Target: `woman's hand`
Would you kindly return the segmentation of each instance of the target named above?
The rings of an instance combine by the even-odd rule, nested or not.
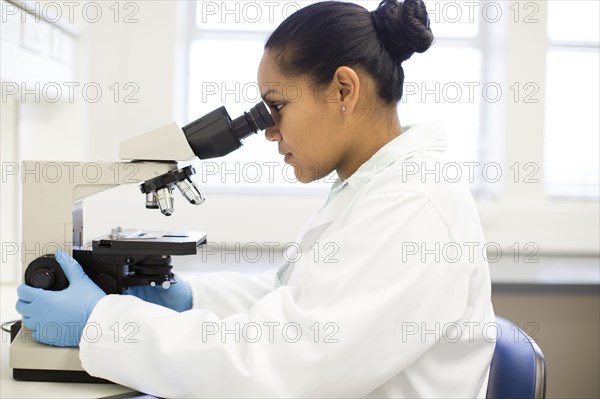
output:
[[[96,303],[106,295],[85,273],[77,261],[66,253],[60,250],[55,253],[55,258],[63,270],[69,282],[69,286],[61,291],[53,291],[36,288],[23,284],[17,288],[17,294],[19,299],[16,304],[16,309],[23,317],[23,324],[33,332],[33,337],[35,341],[46,344],[65,347],[70,346],[78,346],[86,323]]]
[[[166,289],[160,286],[140,286],[128,287],[124,293],[135,296],[145,301],[166,307],[181,313],[192,308],[192,292],[190,284],[178,277],[177,283],[171,285]]]

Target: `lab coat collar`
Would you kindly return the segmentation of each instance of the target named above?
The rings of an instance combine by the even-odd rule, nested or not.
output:
[[[444,126],[442,122],[437,121],[427,123],[413,126],[404,129],[403,133],[389,142],[376,152],[373,156],[357,169],[358,170],[343,182],[339,178],[334,182],[329,195],[330,200],[347,186],[354,190],[358,190],[379,173],[398,160],[406,159],[412,154],[426,150],[435,149],[444,151],[446,147],[446,142]]]

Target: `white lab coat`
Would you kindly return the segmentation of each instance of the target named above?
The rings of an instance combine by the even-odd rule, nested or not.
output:
[[[482,255],[484,239],[473,199],[464,184],[446,182],[433,172],[443,162],[444,138],[441,125],[436,123],[412,127],[380,150],[346,181],[335,183],[327,201],[301,232],[298,247],[292,246],[286,264],[278,271],[255,275],[228,273],[207,274],[192,281],[194,309],[180,313],[127,296],[110,295],[98,302],[88,321],[100,335],[82,338],[80,356],[83,366],[89,373],[160,397],[285,397],[289,398],[328,397],[344,398],[355,397],[485,397],[489,364],[493,353],[495,333],[488,265]]]

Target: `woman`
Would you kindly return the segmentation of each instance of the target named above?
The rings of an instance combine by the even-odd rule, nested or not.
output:
[[[265,132],[267,139],[276,142],[285,161],[293,166],[299,182],[309,182],[335,171],[339,177],[326,202],[300,233],[299,250],[278,271],[257,276],[228,273],[209,274],[164,290],[147,287],[119,296],[105,296],[65,253],[56,254],[72,285],[60,293],[44,292],[25,286],[20,287],[18,309],[30,324],[46,322],[36,309],[59,308],[77,296],[79,311],[63,312],[63,321],[93,324],[102,335],[89,340],[83,327],[73,341],[65,340],[58,344],[80,344],[82,365],[91,374],[161,397],[484,397],[494,344],[487,327],[493,320],[488,267],[482,255],[483,236],[473,200],[465,186],[438,180],[430,171],[443,162],[444,140],[440,125],[433,123],[402,130],[396,111],[404,80],[402,64],[416,52],[426,51],[433,39],[422,0],[407,0],[403,3],[383,1],[374,13],[354,4],[322,1],[294,13],[269,37],[257,76],[265,102],[270,106],[276,124]]]

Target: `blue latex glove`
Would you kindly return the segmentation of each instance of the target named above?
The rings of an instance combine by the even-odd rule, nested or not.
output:
[[[78,346],[85,325],[93,309],[99,300],[106,295],[85,273],[77,261],[64,252],[59,250],[55,254],[55,258],[63,270],[69,282],[69,286],[61,291],[53,291],[36,288],[23,284],[18,287],[17,291],[18,299],[16,309],[23,317],[23,324],[32,331],[34,340],[41,343],[57,346]]]
[[[166,307],[181,313],[192,308],[192,292],[190,284],[178,277],[177,282],[166,289],[160,286],[139,286],[129,287],[125,290],[125,294],[132,295],[137,297],[145,301]]]

